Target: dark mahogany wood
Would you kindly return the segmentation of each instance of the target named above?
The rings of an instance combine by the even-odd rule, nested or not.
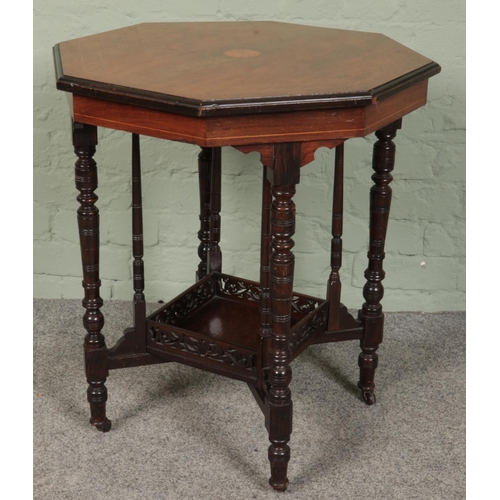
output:
[[[328,325],[327,330],[332,331],[339,330],[339,315],[341,292],[341,282],[339,273],[342,263],[342,235],[343,213],[344,151],[344,145],[343,143],[336,147],[335,154],[334,188],[332,218],[331,264],[331,272],[328,285],[327,294],[327,298],[329,302]]]
[[[111,427],[111,421],[106,418],[107,389],[105,383],[108,373],[108,353],[103,335],[101,331],[104,324],[104,317],[99,308],[104,304],[99,293],[100,284],[99,273],[99,211],[95,204],[98,198],[95,192],[97,188],[97,167],[93,157],[96,151],[97,139],[97,127],[73,122],[73,139],[74,151],[78,158],[75,164],[75,175],[76,187],[80,193],[77,199],[80,204],[77,215],[80,239],[83,274],[83,284],[85,295],[82,303],[85,309],[83,324],[87,332],[84,343],[86,377],[89,385],[87,394],[91,412],[90,423],[99,430],[105,432],[109,431]]]
[[[221,116],[204,118],[167,113],[157,110],[85,97],[77,95],[73,96],[73,116],[76,121],[159,138],[192,143],[203,147],[274,143],[294,141],[299,142],[343,140],[353,137],[363,137],[424,105],[427,101],[427,81],[423,81],[396,94],[382,101],[362,107],[328,110],[324,109],[257,114],[250,120],[246,115]]]
[[[140,147],[139,136],[136,134],[132,134],[132,232],[133,266],[134,304],[134,323],[137,342],[136,352],[146,352],[146,306],[144,293],[144,267],[143,256],[144,252],[143,243],[142,193],[141,183]]]
[[[342,138],[333,140],[320,140],[304,142],[301,145],[301,167],[311,163],[314,159],[315,152],[321,147],[334,148],[343,142]],[[233,146],[238,150],[247,154],[254,151],[258,152],[260,156],[260,160],[263,165],[272,165],[274,160],[275,152],[275,144],[250,144],[246,145]]]
[[[346,340],[362,339],[364,330],[363,325],[360,319],[355,319],[348,311],[346,307],[342,304],[340,304],[340,308],[338,309],[339,325],[337,330],[331,331],[325,331],[321,333],[314,338],[313,343],[323,343],[334,342]]]
[[[324,333],[327,325],[328,311],[328,302],[325,301],[319,305],[297,324],[292,329],[290,338],[291,360],[295,358],[305,349],[314,342],[318,336]]]
[[[166,139],[191,143],[204,147],[233,146],[287,142],[299,142],[343,140],[354,137],[362,137],[425,105],[427,98],[427,81],[423,81],[381,101],[362,107],[349,107],[332,110],[305,110],[291,111],[286,114],[286,128],[283,127],[283,113],[267,113],[254,115],[251,120],[245,115],[218,116],[205,118],[179,115],[137,106],[77,95],[72,98],[73,116],[75,120],[100,126]]]
[[[359,386],[366,404],[375,404],[374,377],[378,359],[377,350],[383,338],[382,286],[384,249],[391,200],[391,183],[395,156],[394,138],[404,116],[426,104],[429,78],[441,71],[438,64],[383,35],[284,23],[252,22],[147,23],[63,42],[54,47],[57,88],[68,92],[72,117],[79,207],[78,214],[83,271],[85,344],[85,363],[92,424],[103,432],[111,428],[106,412],[108,370],[174,361],[247,383],[262,411],[269,436],[270,485],[279,492],[288,487],[289,440],[292,431],[291,362],[310,345],[358,339],[361,345]],[[198,158],[198,177],[200,196],[199,260],[195,284],[145,317],[143,232],[139,134],[201,146]],[[107,350],[102,330],[104,322],[99,291],[99,217],[96,205],[97,171],[93,157],[97,143],[97,125],[132,133],[132,194],[134,323],[113,348]],[[263,165],[260,277],[259,283],[221,273],[221,146],[232,146],[245,153],[258,151]],[[300,178],[300,168],[310,163],[319,147],[336,148],[332,212],[331,270],[325,299],[307,296],[293,291],[295,212],[293,197]],[[377,137],[373,153],[373,185],[370,192],[370,237],[363,305],[356,320],[341,302],[340,270],[342,263],[344,142],[350,138],[366,136],[374,131]]]
[[[373,154],[373,169],[375,173],[371,176],[374,183],[370,191],[370,238],[368,256],[369,263],[364,275],[367,281],[363,290],[365,301],[360,312],[360,318],[364,323],[364,334],[360,344],[362,351],[359,356],[360,378],[358,385],[362,392],[363,398],[368,405],[376,403],[374,377],[378,362],[377,349],[383,338],[383,331],[384,317],[381,303],[384,293],[382,282],[386,274],[383,269],[384,249],[392,195],[392,190],[389,185],[393,178],[391,174],[394,167],[395,157],[395,145],[392,141],[396,135],[397,129],[401,128],[401,119],[376,132],[378,140],[374,145]]]
[[[198,235],[200,242],[198,249],[198,254],[200,261],[196,275],[197,281],[207,275],[207,271],[208,253],[210,249],[211,235],[210,227],[211,221],[211,210],[210,205],[211,201],[210,197],[211,187],[212,148],[202,148],[198,158],[199,185],[200,199],[200,228]]]
[[[131,346],[135,343],[135,328],[128,328],[124,330],[124,334],[114,346],[108,350],[108,365],[110,370],[123,368],[134,367],[164,363],[170,361],[148,352],[144,353],[140,352],[135,352]]]
[[[262,364],[258,359],[262,355],[260,330],[262,289],[259,283],[216,272],[213,272],[203,278],[183,293],[162,307],[147,318],[148,340],[148,352],[166,360],[183,362],[180,357],[184,356],[188,365],[204,368],[209,366],[211,371],[241,380],[255,382],[260,377],[259,390],[263,392],[267,389],[258,373]],[[326,301],[305,295],[294,293],[291,299],[290,328],[290,342],[294,349],[303,348],[312,342],[320,327],[324,330],[326,322]],[[324,312],[322,324],[315,316],[318,312]]]
[[[109,369],[121,368],[161,363],[166,361],[146,352],[146,306],[144,293],[145,281],[144,283],[143,239],[142,195],[141,180],[140,147],[140,137],[136,134],[132,134],[132,248],[133,260],[134,312],[134,327],[126,329],[123,336],[114,347],[108,350]]]
[[[260,284],[261,288],[260,297],[260,323],[259,330],[261,339],[260,344],[261,353],[258,360],[258,373],[259,387],[264,391],[264,375],[263,371],[269,367],[269,357],[271,338],[271,306],[270,283],[271,232],[271,215],[272,193],[272,187],[267,177],[267,167],[264,163],[263,168],[262,203],[261,228],[260,278]],[[272,166],[272,159],[271,162],[267,164]]]
[[[58,89],[74,93],[134,105],[141,105],[162,111],[195,116],[213,116],[310,109],[365,106],[374,103],[430,77],[441,70],[435,62],[380,34],[265,21],[243,22],[146,23],[63,42],[54,49]],[[203,39],[203,49],[198,45]]]
[[[222,267],[222,253],[219,245],[220,241],[221,221],[220,213],[221,209],[221,147],[215,147],[212,152],[211,182],[210,201],[210,246],[208,254],[208,268],[210,272],[215,271],[221,271]]]
[[[270,353],[269,384],[270,429],[269,434],[270,443],[269,456],[271,471],[270,485],[277,491],[284,491],[288,485],[287,468],[290,457],[290,449],[288,445],[292,428],[292,401],[289,386],[292,376],[291,367],[290,330],[294,269],[294,256],[292,250],[294,243],[292,237],[295,231],[295,206],[292,200],[295,190],[295,186],[300,180],[300,144],[294,143],[277,144],[275,151],[272,193],[273,197],[271,212],[272,251],[271,258],[271,295],[272,329]]]

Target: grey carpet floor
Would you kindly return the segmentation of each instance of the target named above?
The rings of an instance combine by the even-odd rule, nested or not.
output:
[[[356,341],[312,346],[293,363],[294,428],[290,444],[292,453],[289,469],[290,487],[283,495],[272,491],[268,484],[267,437],[261,413],[246,384],[175,363],[112,371],[108,380],[108,415],[114,426],[109,433],[101,434],[90,427],[83,370],[81,308],[80,300],[35,300],[34,365],[34,490],[36,499],[106,500],[275,499],[438,500],[465,499],[465,313],[395,313],[386,315],[386,332],[377,373],[377,406],[368,407],[361,401],[356,387],[358,346]],[[133,324],[130,303],[108,302],[103,309],[108,346],[114,345],[122,329]]]

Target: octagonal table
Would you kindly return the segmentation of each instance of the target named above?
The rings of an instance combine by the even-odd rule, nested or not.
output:
[[[246,382],[263,412],[270,441],[271,486],[280,492],[286,489],[292,425],[291,361],[312,344],[358,339],[361,348],[359,388],[366,404],[375,404],[374,377],[383,330],[382,296],[384,247],[390,207],[395,150],[394,138],[403,116],[426,104],[428,79],[440,71],[438,64],[381,34],[268,22],[202,22],[198,23],[145,23],[60,43],[54,47],[57,88],[69,93],[74,147],[77,157],[75,175],[79,201],[78,218],[83,270],[86,375],[92,423],[98,430],[108,431],[112,425],[106,414],[107,391],[105,383],[109,370],[165,362],[179,362]],[[147,317],[145,309],[141,183],[139,141],[139,134],[202,146],[198,161],[200,197],[199,264],[194,285]],[[108,349],[101,331],[104,323],[99,292],[99,217],[96,205],[97,171],[94,159],[98,126],[132,132],[132,193],[134,324],[114,347]],[[335,148],[334,192],[332,225],[331,268],[325,299],[309,296],[293,291],[295,208],[293,199],[301,168],[311,162],[318,147]],[[263,167],[260,283],[222,273],[221,231],[221,146],[232,146],[244,152],[259,151]],[[352,317],[340,300],[341,282],[343,191],[343,144],[349,138],[366,136],[375,131],[377,138],[373,153],[373,185],[370,192],[369,250],[363,303],[357,318]]]

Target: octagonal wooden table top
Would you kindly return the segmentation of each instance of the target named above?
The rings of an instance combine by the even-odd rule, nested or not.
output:
[[[58,88],[75,94],[142,106],[192,116],[212,116],[277,111],[367,106],[429,78],[441,70],[438,64],[382,34],[271,22],[236,22],[145,23],[63,42],[54,47]]]

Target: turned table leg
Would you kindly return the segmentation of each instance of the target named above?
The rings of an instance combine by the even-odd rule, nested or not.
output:
[[[364,324],[364,334],[360,344],[362,351],[359,356],[358,363],[360,370],[360,379],[358,386],[361,390],[365,402],[369,405],[376,403],[374,377],[378,362],[377,350],[383,338],[383,330],[384,318],[381,301],[385,292],[382,284],[385,274],[383,269],[384,249],[391,202],[392,191],[389,185],[393,178],[391,174],[394,167],[395,157],[395,145],[392,141],[396,135],[397,129],[401,128],[401,119],[377,131],[376,136],[379,140],[374,144],[373,155],[373,169],[375,173],[371,176],[374,183],[370,191],[370,238],[368,256],[368,267],[365,272],[366,283],[363,289],[363,294],[365,301],[360,312],[360,318]]]
[[[220,240],[220,232],[221,220],[220,216],[221,206],[221,147],[216,147],[212,149],[212,162],[210,180],[211,189],[210,190],[210,242],[208,254],[208,272],[216,271],[221,272],[222,266],[222,254],[219,246]]]
[[[285,143],[275,145],[274,170],[273,174],[271,218],[272,250],[270,262],[271,302],[271,321],[272,325],[271,336],[269,379],[269,439],[271,443],[269,450],[269,457],[271,468],[270,484],[275,490],[283,491],[288,487],[287,468],[290,457],[290,449],[288,445],[292,428],[292,400],[289,386],[292,376],[290,364],[291,355],[290,344],[291,301],[293,293],[294,257],[292,250],[294,243],[292,237],[295,231],[295,206],[292,200],[300,174],[300,143]]]
[[[272,193],[271,184],[267,176],[268,168],[264,164],[263,169],[262,202],[261,237],[260,264],[260,284],[261,288],[259,309],[260,313],[260,323],[261,353],[258,357],[258,383],[259,387],[263,388],[264,382],[263,369],[269,367],[269,354],[271,330],[271,307],[270,284],[270,267],[271,245],[271,215]]]
[[[132,134],[132,230],[133,266],[134,306],[134,321],[137,352],[146,352],[146,305],[144,291],[145,286],[143,257],[144,253],[143,234],[142,199],[141,176],[140,149],[140,139],[138,134]]]
[[[75,152],[78,158],[75,164],[75,174],[76,188],[81,192],[77,198],[80,204],[77,214],[82,258],[84,297],[82,303],[85,309],[83,324],[87,332],[84,342],[85,363],[86,375],[89,386],[87,391],[91,414],[90,422],[99,430],[105,432],[111,429],[111,421],[106,418],[106,411],[107,391],[105,383],[108,372],[108,352],[101,331],[105,321],[100,309],[103,303],[99,293],[100,284],[99,273],[99,212],[95,204],[98,198],[95,192],[97,185],[97,168],[93,157],[95,153],[97,142],[97,127],[74,122],[73,127],[73,143]]]
[[[201,148],[198,158],[199,188],[200,198],[200,229],[198,233],[198,238],[200,241],[198,248],[198,254],[200,261],[196,275],[197,282],[207,274],[207,265],[208,253],[210,249],[210,237],[211,211],[210,207],[211,177],[212,153],[212,148]]]
[[[327,294],[327,299],[329,302],[329,315],[327,331],[335,331],[339,329],[339,316],[341,292],[340,270],[342,265],[342,239],[343,217],[343,194],[344,172],[344,142],[336,147],[335,152],[334,188],[332,214],[331,266],[331,272],[328,283]]]

